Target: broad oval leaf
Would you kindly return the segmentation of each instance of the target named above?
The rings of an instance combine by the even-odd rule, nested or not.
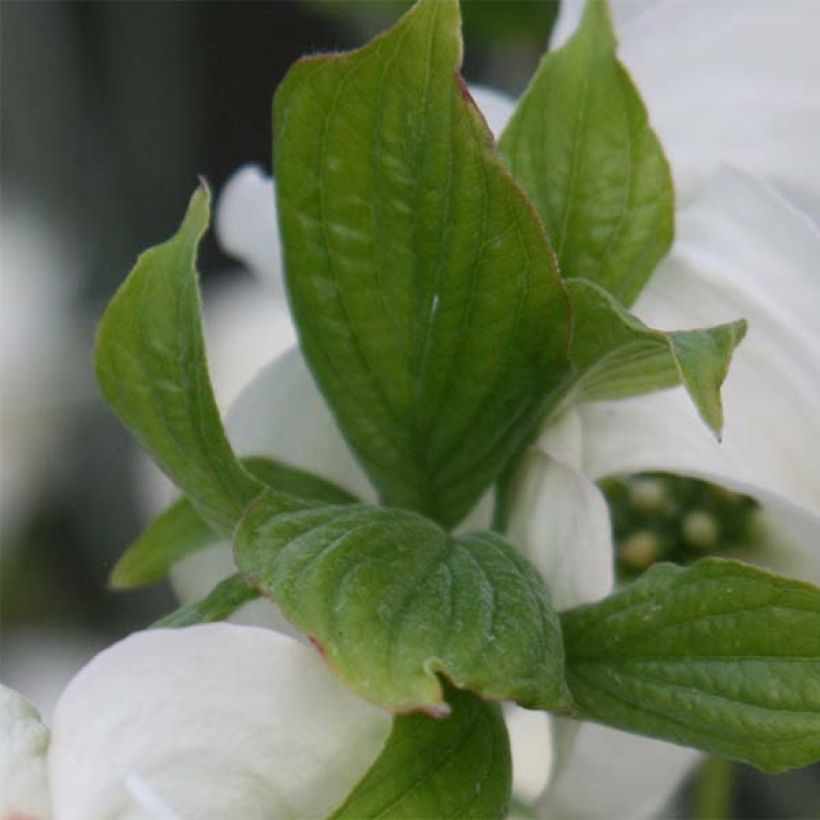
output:
[[[363,697],[395,712],[423,709],[437,714],[446,712],[438,673],[446,675],[457,687],[468,688],[490,699],[514,700],[532,708],[558,709],[568,705],[563,675],[563,652],[558,620],[550,605],[549,593],[533,567],[496,534],[488,533],[451,538],[436,524],[410,511],[362,506],[332,506],[283,512],[281,498],[265,493],[249,509],[235,535],[236,564],[247,582],[277,603],[286,617],[301,631],[310,636],[339,677]]]
[[[396,717],[383,752],[343,804],[332,816],[333,820],[358,820],[362,818],[474,818],[483,820],[505,817],[510,798],[512,771],[510,746],[505,723],[499,706],[483,701],[472,693],[447,687],[446,697],[453,711],[445,720],[419,714]]]
[[[644,105],[629,76],[616,57],[616,43],[606,3],[601,0],[589,0],[579,29],[564,47],[546,55],[498,144],[513,174],[534,201],[558,256],[563,277],[584,277],[599,284],[628,306],[633,302],[672,243],[674,228],[674,193],[670,170],[659,141],[650,127]]]
[[[588,605],[562,614],[570,688],[581,710],[578,716],[744,761],[772,773],[820,761],[820,589],[734,561],[708,559],[686,568],[659,564],[621,592],[597,604]]]
[[[746,323],[742,320],[701,330],[666,332],[650,329],[627,311],[605,290],[582,278],[565,282],[576,320],[571,357],[578,374],[571,392],[576,399],[591,401],[623,398],[681,384],[685,387],[703,420],[717,436],[721,433],[723,422],[720,388],[727,375],[734,349],[745,337]]]
[[[111,574],[110,585],[116,589],[125,589],[155,582],[164,579],[176,563],[192,553],[224,540],[224,536],[207,525],[188,498],[182,497],[170,506],[151,522],[120,558]],[[339,504],[356,502],[355,497],[333,483],[304,471],[265,457],[248,457],[240,461],[248,472],[267,488],[308,500]]]
[[[210,194],[204,184],[193,194],[185,217],[175,237],[143,253],[109,305],[100,324],[96,346],[96,374],[104,396],[124,425],[133,433],[167,475],[185,492],[204,519],[219,532],[230,533],[246,505],[262,488],[238,463],[226,438],[213,395],[207,368],[201,320],[201,305],[195,264],[198,245],[210,219]]]
[[[422,0],[388,32],[351,54],[310,57],[295,64],[276,93],[274,109],[275,171],[289,295],[304,352],[342,430],[386,503],[418,510],[448,526],[459,521],[498,474],[544,410],[547,397],[568,373],[569,308],[543,228],[526,197],[495,156],[491,134],[460,79],[461,43],[457,0]]]

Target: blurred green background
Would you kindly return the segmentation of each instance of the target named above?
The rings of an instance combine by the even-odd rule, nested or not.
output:
[[[269,108],[272,92],[290,64],[303,53],[355,47],[395,18],[408,2],[334,2],[330,0],[281,0],[277,2],[24,2],[4,0],[0,6],[1,56],[2,318],[0,366],[2,470],[1,547],[2,636],[0,658],[3,681],[27,694],[47,714],[66,681],[96,650],[174,608],[174,598],[166,584],[140,592],[114,593],[105,588],[112,564],[143,524],[139,469],[133,442],[100,400],[92,379],[93,328],[104,307],[142,249],[167,237],[175,227],[200,173],[218,190],[236,168],[252,160],[270,168]],[[465,77],[516,95],[523,90],[544,49],[556,12],[557,2],[476,0],[465,3]],[[772,778],[737,766],[732,817],[805,817],[806,806],[820,806],[820,776],[815,768]],[[234,265],[208,237],[201,260],[206,297]],[[691,787],[679,796],[678,816],[691,816]]]

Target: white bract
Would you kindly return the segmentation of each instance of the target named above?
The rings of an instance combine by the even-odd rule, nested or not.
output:
[[[820,126],[820,51],[814,46],[820,8],[813,0],[749,3],[643,0],[614,6],[622,58],[633,73],[672,162],[680,199],[675,244],[633,309],[652,326],[677,330],[746,317],[750,326],[724,388],[726,425],[722,444],[713,440],[680,388],[626,401],[580,406],[551,421],[527,456],[529,467],[513,512],[511,537],[543,573],[560,608],[598,599],[613,588],[613,554],[608,512],[595,480],[610,474],[662,470],[707,478],[758,498],[771,536],[764,563],[793,575],[820,581],[817,535],[820,531],[820,328],[816,320],[820,303],[818,227],[780,196],[784,191],[814,210],[820,185],[813,141]],[[57,707],[48,763],[56,818],[135,817],[316,816],[333,808],[378,754],[388,729],[388,715],[361,702],[331,677],[311,647],[270,630],[224,625],[139,633],[101,654],[70,685]],[[555,747],[517,714],[511,721],[519,793],[532,799],[540,816],[552,818],[640,818],[655,815],[699,757],[695,751],[587,724],[553,721]],[[374,496],[323,401],[298,350],[293,348],[264,368],[236,402],[228,418],[229,436],[240,454],[267,455],[322,475],[369,501]],[[218,211],[217,229],[224,246],[267,279],[267,285],[250,285],[246,305],[267,294],[262,308],[242,316],[243,334],[278,310],[271,347],[286,348],[294,337],[283,303],[272,185],[253,168],[240,171]],[[42,783],[44,730],[29,710],[6,698],[0,720],[23,726],[1,765],[29,773],[21,782]],[[234,568],[224,545],[191,557],[174,575],[184,601],[201,597]],[[497,132],[513,106],[498,95],[475,94]],[[242,615],[280,629],[273,605],[257,602]],[[38,815],[37,788],[0,806]],[[576,4],[565,0],[558,38],[571,26]],[[213,326],[209,332],[210,355],[220,361],[223,342]],[[552,753],[555,761],[549,786],[543,759]]]
[[[361,701],[338,683],[313,650],[270,629],[224,624],[136,633],[99,654],[70,683],[57,704],[50,737],[31,706],[11,691],[0,687],[0,723],[3,745],[0,755],[0,818],[83,820],[152,818],[156,820],[223,820],[230,817],[264,820],[271,818],[323,818],[340,803],[381,750],[391,724],[388,714]]]

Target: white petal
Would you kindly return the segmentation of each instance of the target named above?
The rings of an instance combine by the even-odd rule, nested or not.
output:
[[[262,368],[295,344],[296,334],[286,302],[254,279],[234,273],[235,280],[205,295],[205,333],[209,370],[217,403],[222,411],[230,407],[241,392],[259,372]]]
[[[726,424],[722,444],[717,443],[702,424],[681,388],[634,399],[586,406],[581,410],[586,437],[584,442],[585,468],[595,480],[608,474],[663,470],[702,477],[756,495],[773,495],[809,510],[820,511],[820,327],[820,278],[817,274],[817,260],[820,256],[820,234],[805,218],[768,189],[738,173],[721,172],[698,199],[681,212],[678,241],[636,305],[636,313],[649,324],[666,328],[697,327],[746,316],[750,332],[738,349],[723,391]]]
[[[552,769],[553,759],[551,719],[545,712],[525,709],[510,703],[504,705],[504,714],[510,741],[513,766],[513,794],[516,799],[527,804],[532,803],[546,788]]]
[[[780,499],[763,498],[761,520],[763,548],[749,556],[749,560],[776,572],[820,585],[820,515],[789,504]]]
[[[98,655],[69,685],[56,710],[49,759],[54,808],[61,820],[146,817],[148,794],[180,818],[218,818],[323,817],[340,802],[378,755],[391,725],[388,714],[357,699],[332,677],[315,652],[292,640],[268,630],[219,624],[178,630],[159,630],[137,633]]]
[[[515,109],[516,103],[512,98],[505,94],[489,87],[470,84],[469,92],[485,119],[494,136],[498,138],[505,128]]]
[[[570,412],[551,425],[533,448],[525,454],[520,479],[510,517],[508,531],[511,542],[527,555],[542,575],[551,593],[554,607],[559,610],[594,601],[606,596],[612,589],[614,581],[612,540],[608,508],[602,494],[578,467],[581,454],[580,424],[576,413]]]
[[[50,800],[46,767],[46,755],[49,739],[49,734],[31,703],[12,689],[0,685],[0,818],[29,818],[33,820],[46,820],[51,817]]]
[[[657,815],[669,801],[676,789],[701,759],[700,753],[690,749],[638,736],[590,723],[583,723],[573,739],[571,753],[556,780],[550,785],[538,807],[538,816],[550,820],[641,820]]]
[[[271,289],[273,293],[282,297],[284,293],[283,273],[274,186],[272,179],[259,166],[247,165],[235,172],[222,189],[217,205],[215,226],[219,241],[224,250],[240,260]]]
[[[637,84],[672,165],[678,193],[687,197],[708,174],[727,161],[746,171],[765,176],[809,208],[814,218],[820,220],[820,165],[815,154],[820,123],[820,50],[815,46],[820,25],[820,4],[813,0],[780,0],[776,2],[755,2],[667,0],[635,2],[615,2],[613,8],[620,55]],[[578,17],[579,1],[564,2],[559,36],[564,37]]]
[[[587,0],[562,0],[550,44],[551,49],[557,48],[563,45],[577,29],[580,23]],[[626,25],[632,20],[656,4],[659,0],[611,0],[610,5],[611,16],[615,30],[620,35]]]
[[[263,369],[237,400],[227,416],[227,432],[238,455],[264,455],[316,474],[335,483],[367,501],[376,501],[375,494],[362,470],[352,456],[298,348],[293,348]]]

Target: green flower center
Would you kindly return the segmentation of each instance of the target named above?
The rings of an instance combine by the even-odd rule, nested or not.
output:
[[[616,549],[618,574],[621,580],[631,580],[657,561],[669,561],[684,565],[706,555],[729,555],[736,557],[752,550],[759,540],[757,519],[760,506],[752,498],[698,479],[663,473],[645,473],[636,475],[612,477],[601,481],[600,485],[609,505]]]

